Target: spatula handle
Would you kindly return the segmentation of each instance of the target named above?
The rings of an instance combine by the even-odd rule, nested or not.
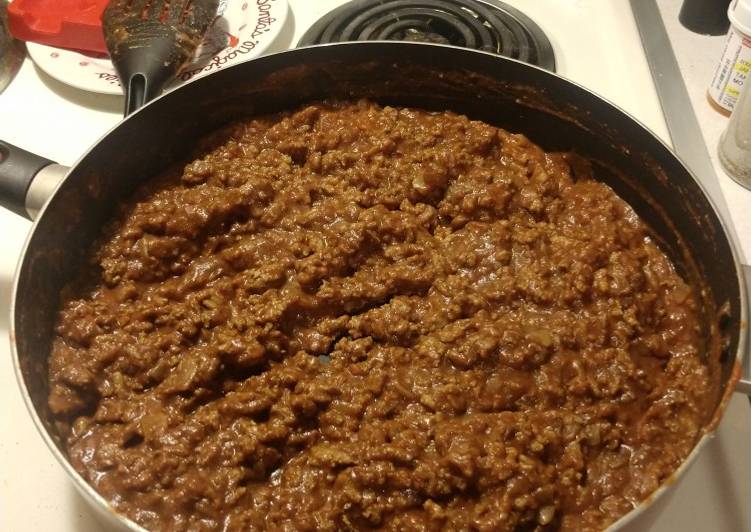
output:
[[[147,43],[123,44],[117,51],[117,59],[114,63],[119,76],[122,81],[126,97],[124,113],[127,116],[160,95],[165,87],[174,76],[184,58],[176,56],[174,35],[166,34],[162,36],[152,36]]]

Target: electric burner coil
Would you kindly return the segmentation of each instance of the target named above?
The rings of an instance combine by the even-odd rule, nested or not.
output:
[[[311,26],[301,39],[298,46],[338,42],[384,40],[412,41],[454,45],[498,54],[555,71],[555,56],[551,43],[540,27],[522,12],[504,3],[493,0],[353,0],[328,13]]]

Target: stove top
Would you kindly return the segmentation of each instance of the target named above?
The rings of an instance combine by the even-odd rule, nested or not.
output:
[[[353,0],[327,13],[311,26],[299,42],[300,46],[334,42],[376,40],[392,40],[413,41],[448,44],[490,52],[516,59],[555,71],[555,56],[552,45],[544,32],[531,18],[512,6],[496,0],[383,0],[375,2],[371,0]]]
[[[39,436],[24,406],[13,372],[7,335],[12,278],[30,222],[0,209],[0,401],[4,409],[0,419],[0,531],[43,530],[66,532],[103,532],[89,506],[80,497]],[[528,28],[531,20],[555,52],[554,65],[559,73],[619,105],[669,143],[670,139],[629,4],[626,0],[504,0],[512,18]],[[634,523],[629,531],[713,530],[719,532],[751,531],[751,452],[751,413],[746,397],[735,394],[714,439],[709,443],[668,499],[663,498],[647,522]],[[72,163],[122,118],[122,97],[81,92],[50,78],[28,61],[0,98],[0,138],[67,165]],[[269,51],[279,51],[311,41],[332,23],[331,37],[340,33],[361,13],[345,15],[346,23],[332,21],[345,0],[287,0],[293,15]],[[688,62],[681,64],[696,106],[704,103],[704,76],[710,75],[723,46],[723,37],[697,38],[680,44]],[[435,40],[460,45],[463,33],[435,17],[399,16],[412,22],[394,29],[395,18],[374,27],[368,34],[415,40]],[[747,256],[751,257],[751,194],[724,177],[722,186]],[[710,111],[701,117],[708,147],[713,148],[724,123]],[[682,0],[656,0],[669,20],[675,20],[671,38],[681,31],[676,17]],[[248,5],[267,6],[285,0],[245,0]],[[475,2],[488,11],[502,4],[484,0]],[[394,0],[370,0],[368,8],[390,3]],[[352,29],[350,39],[358,39],[363,30]],[[461,2],[446,0],[441,3],[456,6]],[[463,21],[464,26],[474,28],[471,22]]]

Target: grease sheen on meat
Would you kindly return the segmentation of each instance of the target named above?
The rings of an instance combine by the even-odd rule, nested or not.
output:
[[[67,451],[75,468],[116,508],[147,528],[157,530],[596,530],[604,528],[654,491],[675,470],[699,437],[711,396],[710,373],[701,361],[697,303],[632,209],[607,186],[590,179],[570,155],[546,153],[524,137],[455,114],[383,107],[364,101],[321,104],[237,124],[210,140],[199,159],[143,188],[107,230],[94,251],[88,288],[69,293],[62,308],[50,361],[50,406],[67,433]]]

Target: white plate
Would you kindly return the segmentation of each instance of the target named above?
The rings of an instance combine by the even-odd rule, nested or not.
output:
[[[281,31],[288,13],[287,0],[220,0],[217,18],[209,29],[203,42],[197,51],[194,60],[168,88],[170,90],[190,80],[245,60],[261,55]],[[113,65],[107,57],[94,55],[28,42],[27,47],[30,57],[46,73],[64,83],[80,89],[103,94],[122,94],[121,86]]]

